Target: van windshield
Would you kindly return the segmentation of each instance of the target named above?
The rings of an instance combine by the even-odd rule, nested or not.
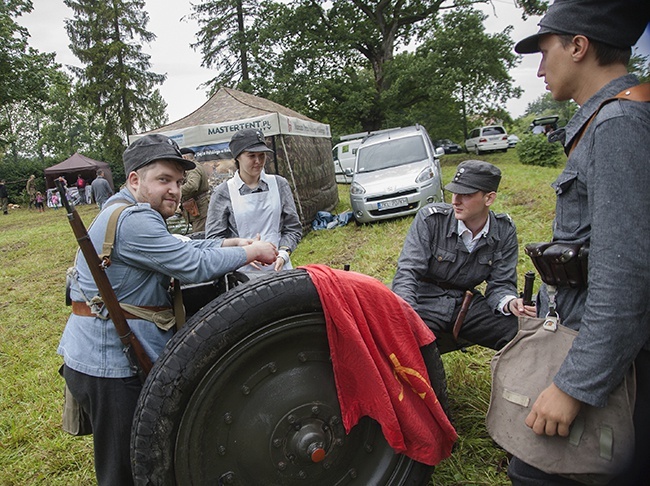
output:
[[[427,153],[422,136],[417,136],[407,137],[388,141],[371,145],[366,147],[361,147],[358,152],[357,168],[356,173],[370,172],[420,161],[427,159]]]

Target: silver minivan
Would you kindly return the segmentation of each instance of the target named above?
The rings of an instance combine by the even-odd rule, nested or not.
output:
[[[364,223],[398,217],[416,213],[420,207],[432,202],[440,202],[444,201],[439,157],[444,153],[444,149],[434,147],[424,127],[417,125],[369,135],[362,142],[357,151],[354,172],[350,192],[350,200],[356,223]]]

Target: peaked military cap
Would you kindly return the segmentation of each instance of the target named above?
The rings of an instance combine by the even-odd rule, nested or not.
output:
[[[243,129],[235,133],[232,137],[229,146],[230,152],[235,160],[243,151],[254,152],[274,152],[266,145],[264,135],[261,129]]]
[[[650,1],[646,0],[555,0],[539,23],[540,28],[537,34],[528,37],[518,42],[515,46],[515,51],[520,54],[525,54],[539,52],[539,37],[544,34],[558,34],[583,35],[592,40],[620,48],[632,47],[643,33],[650,20]]]
[[[184,170],[190,170],[195,168],[195,163],[183,158],[179,148],[175,141],[161,134],[151,134],[139,138],[128,147],[123,154],[123,160],[127,178],[129,173],[158,160],[171,160],[177,162],[182,166]]]
[[[467,160],[459,164],[453,180],[445,186],[445,190],[458,194],[471,194],[479,191],[490,192],[497,191],[501,178],[501,173],[500,169],[492,164],[478,160]]]

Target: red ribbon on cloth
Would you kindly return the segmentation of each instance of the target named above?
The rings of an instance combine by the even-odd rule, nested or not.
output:
[[[337,392],[346,433],[350,432],[362,416],[369,416],[378,422],[388,443],[395,451],[427,465],[435,465],[450,456],[453,444],[458,436],[443,410],[431,386],[426,368],[419,348],[436,340],[434,334],[407,303],[376,279],[356,272],[335,270],[323,265],[308,265],[301,268],[308,272],[318,292],[324,312]]]

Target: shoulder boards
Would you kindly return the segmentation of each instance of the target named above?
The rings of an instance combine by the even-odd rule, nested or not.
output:
[[[512,219],[509,214],[505,213],[499,213],[494,216],[498,219],[504,219],[508,221],[511,225],[514,225],[514,223]]]
[[[452,211],[452,207],[450,205],[443,203],[433,203],[426,206],[422,209],[425,217],[435,214],[448,215]]]

